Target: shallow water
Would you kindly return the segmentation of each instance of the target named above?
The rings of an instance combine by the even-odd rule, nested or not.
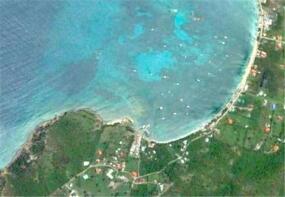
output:
[[[180,0],[176,1],[166,0],[136,0],[50,1],[0,1],[1,36],[0,41],[0,86],[0,167],[6,165],[11,159],[16,150],[23,144],[35,125],[59,112],[79,107],[91,107],[100,113],[106,121],[127,116],[133,119],[137,128],[149,124],[151,137],[159,141],[166,141],[179,138],[193,131],[212,118],[230,98],[240,79],[252,49],[252,45],[256,35],[257,14],[258,10],[255,1],[249,0],[200,0]]]

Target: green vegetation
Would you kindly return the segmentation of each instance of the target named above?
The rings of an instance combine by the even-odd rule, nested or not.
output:
[[[284,133],[284,72],[285,68],[284,43],[278,49],[277,41],[271,38],[284,32],[284,8],[280,7],[281,2],[275,1],[270,1],[263,8],[269,13],[275,8],[274,14],[277,14],[277,19],[273,26],[261,40],[259,49],[267,53],[267,58],[257,58],[251,74],[247,82],[249,86],[248,90],[242,94],[232,109],[213,129],[199,132],[193,135],[169,144],[156,144],[142,139],[140,144],[139,134],[132,130],[128,122],[110,125],[104,124],[100,118],[92,112],[85,110],[66,113],[50,125],[38,128],[32,138],[31,143],[26,146],[12,164],[0,174],[0,194],[7,196],[40,196],[45,195],[62,196],[75,195],[86,196],[90,195],[97,196],[194,196],[201,195],[220,196],[224,195],[235,196],[245,195],[250,196],[285,196]],[[137,155],[131,151],[134,146],[139,146],[139,154]]]
[[[47,195],[51,194],[72,179],[77,177],[79,173],[83,171],[86,167],[83,166],[83,162],[87,161],[92,164],[95,164],[97,159],[102,160],[102,154],[107,160],[103,163],[108,162],[108,158],[112,158],[115,149],[118,147],[120,139],[124,142],[120,150],[126,154],[130,146],[127,142],[132,143],[133,136],[126,125],[115,124],[111,126],[103,125],[102,120],[93,113],[86,110],[81,110],[77,112],[70,112],[66,113],[54,124],[35,133],[32,139],[31,146],[24,149],[20,155],[7,170],[4,174],[6,183],[2,190],[2,195]],[[98,183],[98,189],[102,190],[101,184]],[[80,184],[80,179],[75,182]],[[106,179],[104,175],[103,180]]]
[[[41,134],[41,141],[45,141],[45,145],[41,144],[40,149],[36,148],[34,144],[31,148],[31,154],[27,153],[17,159],[10,167],[10,172],[7,176],[8,188],[9,186],[8,194],[17,195],[48,195],[57,188],[83,169],[81,162],[84,160],[92,160],[94,156],[99,130],[94,129],[94,124],[96,121],[96,117],[84,111],[80,111],[78,114],[68,113],[62,117],[58,122]],[[38,157],[40,157],[34,161],[31,159]]]
[[[129,129],[128,125],[119,124],[109,125],[104,125],[98,117],[90,112],[82,110],[77,112],[69,112],[64,115],[54,124],[41,132],[40,138],[34,136],[33,140],[45,142],[42,150],[33,152],[33,145],[22,154],[17,159],[2,176],[0,182],[2,186],[2,195],[43,195],[66,196],[70,194],[84,196],[88,195],[107,196],[138,196],[163,195],[168,196],[179,195],[183,196],[198,195],[284,195],[284,145],[280,144],[279,151],[268,153],[262,150],[255,151],[238,143],[234,145],[232,141],[226,142],[226,138],[220,138],[221,134],[213,133],[200,133],[169,144],[153,144],[143,140],[141,146],[141,151],[139,159],[129,154],[135,134]],[[83,162],[89,162],[86,166]]]

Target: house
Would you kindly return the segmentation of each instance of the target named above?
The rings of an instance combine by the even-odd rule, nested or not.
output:
[[[228,124],[231,125],[235,122],[234,121],[232,118],[228,118],[227,121]]]
[[[95,168],[96,175],[97,174],[101,174],[102,170],[101,168]]]
[[[106,176],[112,180],[114,178],[112,174],[114,171],[113,169],[109,169],[107,173],[106,172]]]
[[[136,171],[132,171],[131,174],[133,178],[139,177],[138,176],[138,172]]]
[[[90,162],[88,161],[84,161],[83,163],[83,167],[84,165],[85,167],[90,165]]]
[[[84,180],[87,180],[89,178],[88,174],[84,174],[83,177]]]
[[[279,145],[275,144],[272,146],[272,151],[275,152],[277,152],[279,149]]]

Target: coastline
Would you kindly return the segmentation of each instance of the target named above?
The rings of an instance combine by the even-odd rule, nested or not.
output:
[[[256,37],[253,43],[252,51],[247,63],[240,81],[230,99],[218,113],[212,117],[209,121],[204,121],[206,122],[196,129],[190,131],[190,132],[175,139],[162,141],[154,140],[148,137],[144,136],[144,139],[148,141],[152,141],[159,144],[165,144],[177,141],[190,136],[191,135],[195,134],[198,132],[208,130],[206,129],[212,130],[219,122],[224,116],[226,116],[238,99],[243,92],[244,92],[247,80],[250,73],[251,67],[253,66],[257,53],[260,39],[261,35],[262,37],[264,24],[263,23],[263,11],[262,6],[260,0],[256,0],[258,12],[257,27]]]
[[[236,89],[232,95],[230,99],[218,113],[208,120],[201,126],[196,129],[192,130],[188,133],[184,135],[172,140],[162,141],[158,141],[144,135],[143,134],[143,138],[148,141],[152,141],[159,144],[164,144],[169,143],[180,140],[198,132],[208,130],[206,129],[211,129],[228,113],[234,104],[243,92],[246,85],[247,79],[249,75],[251,67],[254,62],[258,48],[259,42],[259,37],[262,33],[262,29],[261,32],[257,31],[256,38],[254,42],[250,57],[249,58],[240,81]],[[31,145],[34,134],[38,132],[38,128],[44,127],[45,128],[50,126],[55,123],[61,117],[66,113],[71,111],[86,110],[96,114],[96,111],[92,110],[92,108],[86,108],[82,107],[82,108],[73,109],[59,112],[44,121],[39,122],[33,129],[29,132],[26,140],[14,154],[14,155],[10,161],[6,166],[3,166],[3,170],[4,169],[10,166],[21,154],[24,151]],[[116,119],[111,121],[105,122],[107,126],[108,125],[120,124],[129,123],[133,124],[134,121],[129,117],[121,117],[123,118]],[[262,16],[262,8],[259,0],[257,0],[258,8],[259,11],[258,16],[258,29],[263,19]],[[139,131],[139,128],[136,128],[136,131]],[[55,121],[53,120],[58,119]]]
[[[62,113],[54,115],[53,118],[51,118],[48,120],[43,121],[36,125],[32,131],[28,133],[27,139],[26,140],[14,154],[13,156],[6,166],[5,166],[1,169],[0,167],[0,170],[9,168],[24,152],[29,150],[29,149],[33,143],[33,140],[35,136],[46,131],[49,127],[56,123],[60,118],[68,112],[68,111]]]
[[[72,112],[85,111],[93,114],[97,117],[107,126],[113,126],[119,124],[126,125],[126,126],[133,123],[132,119],[128,117],[120,118],[122,119],[117,119],[110,121],[104,122],[104,121],[100,115],[90,108],[78,108],[71,110],[67,110],[63,112],[55,114],[53,117],[47,120],[41,122],[36,125],[29,133],[26,140],[15,153],[10,161],[2,168],[0,168],[0,173],[2,170],[4,171],[10,167],[21,155],[29,152],[29,150],[33,144],[33,142],[34,138],[38,136],[38,135],[47,131],[49,127],[53,126],[56,123],[65,115],[68,113]]]
[[[224,76],[231,81],[231,87],[223,92],[227,83],[219,83],[219,87],[206,86],[205,90],[212,97],[217,94],[221,97],[215,99],[221,105],[209,105],[209,109],[211,113],[200,113],[200,118],[179,116],[174,119],[166,118],[166,126],[157,125],[155,121],[158,115],[149,116],[149,111],[142,111],[148,119],[136,119],[136,110],[144,109],[145,103],[133,102],[134,109],[124,108],[115,106],[112,110],[103,104],[97,103],[100,107],[80,105],[68,107],[62,106],[42,115],[36,113],[26,121],[25,128],[30,127],[20,142],[20,146],[13,142],[11,147],[7,140],[3,139],[3,156],[7,156],[0,169],[0,196],[163,196],[195,196],[212,194],[224,196],[232,196],[245,195],[258,196],[262,195],[285,196],[284,176],[285,154],[285,146],[284,123],[285,116],[283,83],[285,79],[284,51],[285,47],[283,32],[285,25],[279,21],[285,21],[285,2],[279,0],[262,3],[263,14],[257,12],[258,7],[254,0],[255,5],[250,11],[250,17],[245,16],[250,25],[244,26],[244,32],[248,33],[244,47],[245,50],[238,54],[244,61],[237,61],[238,72],[232,78],[226,74],[235,69],[231,67],[220,77],[214,79],[223,81]],[[173,142],[165,143],[156,143],[153,139],[164,141],[177,138]],[[267,19],[276,15],[271,26],[267,27]],[[182,95],[193,92],[189,89],[182,87]],[[184,113],[183,108],[175,107],[177,114]],[[228,38],[239,42],[238,37],[229,35]],[[226,50],[217,57],[221,58],[230,51]],[[14,149],[13,154],[6,154],[6,150]],[[260,14],[264,20],[258,25],[258,21]],[[204,97],[204,104],[208,105],[208,97]],[[222,63],[217,69],[224,71]],[[180,94],[173,94],[174,98],[179,98]],[[160,113],[163,118],[166,110]],[[232,59],[224,62],[226,66]]]
[[[124,117],[108,121],[104,121],[104,120],[93,108],[87,107],[81,106],[83,107],[78,107],[74,109],[70,109],[62,110],[56,113],[49,114],[44,117],[45,118],[41,117],[39,119],[34,122],[29,124],[26,129],[30,130],[27,134],[26,139],[20,146],[13,154],[7,164],[1,167],[0,166],[0,171],[10,167],[13,162],[25,151],[29,149],[29,148],[32,144],[34,135],[43,132],[58,121],[59,119],[67,113],[72,112],[76,112],[81,110],[89,112],[94,114],[102,120],[102,122],[106,125],[110,126],[118,124],[124,124],[126,125],[133,124],[134,120],[130,117]]]

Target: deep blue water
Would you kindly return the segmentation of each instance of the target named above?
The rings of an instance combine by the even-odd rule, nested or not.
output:
[[[240,79],[251,51],[253,42],[256,36],[257,14],[257,6],[254,0],[111,0],[56,1],[3,0],[0,4],[0,86],[0,167],[6,165],[34,127],[40,122],[47,119],[60,112],[79,107],[93,107],[106,121],[127,116],[133,119],[137,128],[149,124],[151,137],[159,141],[177,139],[190,133],[212,118],[230,98]]]

